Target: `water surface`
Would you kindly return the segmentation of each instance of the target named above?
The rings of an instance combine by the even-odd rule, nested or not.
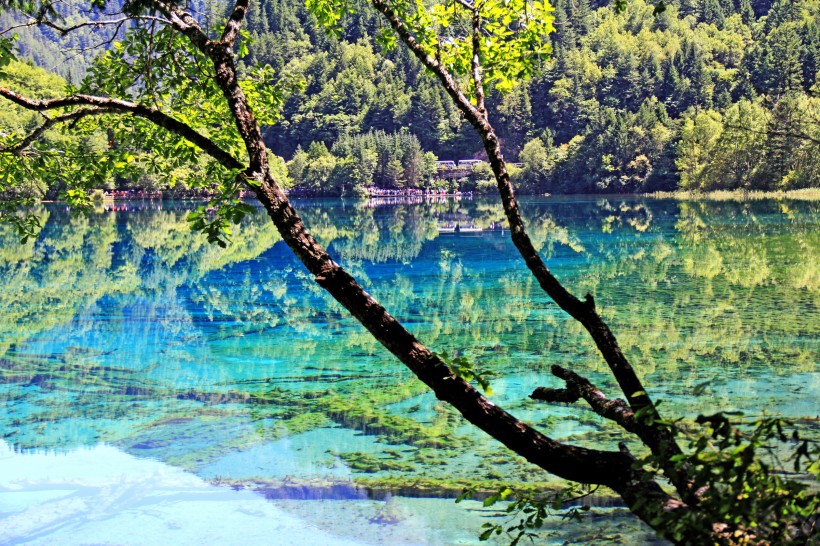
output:
[[[71,542],[65,526],[38,532],[8,531],[24,508],[50,518],[77,453],[150,462],[200,482],[260,490],[270,499],[260,513],[283,513],[282,525],[316,527],[317,544],[419,544],[472,543],[487,512],[431,497],[451,498],[470,483],[489,488],[512,481],[547,486],[554,481],[471,428],[423,387],[310,279],[261,213],[244,221],[225,250],[187,231],[185,203],[127,203],[127,211],[100,211],[86,218],[71,216],[63,206],[38,209],[45,228],[37,239],[21,246],[8,228],[0,226],[0,426],[6,463],[50,455],[54,474],[47,478],[0,475],[0,531],[20,543]],[[775,413],[798,419],[806,433],[815,434],[820,394],[820,236],[818,203],[793,201],[720,202],[623,199],[529,199],[523,205],[534,242],[554,273],[576,294],[592,293],[629,357],[667,413],[686,417],[725,409]],[[524,268],[504,229],[501,205],[491,200],[441,201],[411,204],[312,199],[297,205],[311,231],[384,305],[433,350],[468,356],[482,368],[495,371],[493,399],[551,436],[611,449],[622,435],[583,407],[542,406],[527,399],[537,385],[558,386],[548,370],[555,363],[571,367],[617,396],[602,361],[584,332],[549,301]],[[646,543],[650,536],[629,518],[607,522],[613,542]],[[121,543],[134,544],[124,523],[132,501],[120,503],[96,529],[108,529]],[[158,542],[196,541],[195,534],[176,533]],[[575,534],[554,540],[582,540]]]

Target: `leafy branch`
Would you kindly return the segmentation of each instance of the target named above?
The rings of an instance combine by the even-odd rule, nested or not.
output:
[[[517,546],[522,538],[529,538],[533,541],[537,536],[536,531],[542,528],[546,519],[560,511],[563,519],[580,519],[584,512],[591,510],[588,505],[577,505],[580,500],[593,494],[598,490],[597,486],[591,488],[580,484],[572,484],[547,496],[538,497],[528,492],[516,492],[509,487],[503,486],[495,493],[485,498],[483,502],[483,507],[490,507],[512,498],[505,509],[510,518],[504,523],[496,523],[488,522],[483,524],[479,539],[485,541],[505,533],[512,538],[509,546]],[[456,500],[457,503],[470,498],[477,492],[473,487],[463,491]]]
[[[815,442],[801,438],[793,423],[781,418],[769,417],[747,421],[730,419],[743,414],[732,412],[720,412],[713,415],[700,415],[694,423],[701,426],[694,430],[678,429],[690,438],[687,452],[669,458],[671,462],[693,483],[698,492],[698,511],[667,516],[662,524],[674,535],[683,538],[705,525],[697,512],[711,514],[721,523],[716,531],[721,544],[750,543],[792,545],[803,544],[815,534],[820,512],[820,494],[798,480],[785,478],[782,469],[786,467],[779,459],[785,453],[795,473],[820,477],[820,446]],[[635,463],[657,468],[660,462],[654,454]]]
[[[489,378],[497,374],[493,371],[484,369],[479,370],[475,368],[473,362],[464,356],[451,357],[447,351],[440,353],[433,353],[443,362],[449,367],[456,376],[468,382],[475,380],[481,388],[488,396],[492,396],[493,392]]]

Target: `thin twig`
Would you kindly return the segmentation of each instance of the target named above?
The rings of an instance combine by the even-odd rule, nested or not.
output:
[[[111,108],[82,108],[73,112],[60,115],[52,118],[42,114],[45,119],[44,123],[40,125],[14,145],[5,147],[0,147],[0,153],[9,153],[17,155],[23,155],[25,151],[31,144],[42,136],[45,131],[54,126],[60,124],[79,120],[85,117],[93,115],[100,115],[118,112]]]

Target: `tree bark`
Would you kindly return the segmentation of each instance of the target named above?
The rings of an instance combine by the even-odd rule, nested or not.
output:
[[[480,136],[496,179],[499,192],[510,228],[512,241],[540,286],[560,308],[583,325],[592,338],[619,385],[633,412],[640,412],[651,425],[641,427],[640,438],[661,461],[668,461],[669,457],[682,453],[671,430],[664,425],[655,406],[635,371],[623,353],[614,335],[595,309],[593,297],[588,294],[583,302],[571,294],[551,272],[539,255],[527,233],[504,160],[499,140],[488,118],[484,104],[484,93],[478,61],[480,50],[480,25],[477,21],[477,12],[473,10],[473,62],[471,75],[477,92],[475,106],[470,102],[448,70],[436,59],[427,54],[390,6],[387,0],[371,0],[372,4],[387,20],[393,29],[411,51],[440,81],[459,109]],[[689,484],[684,475],[671,464],[665,464],[664,470],[681,495],[691,500]]]

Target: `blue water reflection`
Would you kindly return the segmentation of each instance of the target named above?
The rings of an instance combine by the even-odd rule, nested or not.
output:
[[[147,203],[75,218],[59,205],[37,209],[45,227],[38,239],[19,246],[13,232],[0,225],[0,374],[0,436],[19,453],[45,449],[60,453],[104,444],[130,456],[159,461],[216,483],[265,489],[272,498],[296,498],[382,497],[392,491],[423,497],[450,497],[467,483],[550,482],[550,478],[481,436],[429,393],[311,280],[260,212],[243,223],[226,249],[218,249],[187,230],[185,203]],[[534,243],[552,269],[577,294],[592,293],[625,350],[669,413],[691,416],[720,409],[775,412],[798,419],[812,433],[820,391],[820,234],[817,202],[763,200],[740,202],[550,198],[523,200]],[[604,387],[613,388],[603,363],[585,334],[546,298],[523,266],[503,227],[503,211],[495,200],[395,203],[310,200],[298,204],[305,221],[320,241],[395,315],[434,350],[467,355],[499,375],[493,382],[494,400],[553,436],[612,448],[620,433],[583,408],[539,406],[526,397],[538,385],[557,385],[548,372],[550,364],[570,365]],[[692,396],[694,386],[706,383],[704,395]]]

